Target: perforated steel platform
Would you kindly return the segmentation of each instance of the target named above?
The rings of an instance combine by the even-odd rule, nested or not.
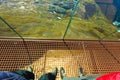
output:
[[[78,76],[78,69],[79,67],[83,67],[85,72],[85,74],[103,74],[118,71],[120,71],[120,42],[118,41],[97,41],[79,40],[68,39],[70,40],[55,39],[47,40],[48,39],[40,40],[33,40],[27,39],[25,40],[26,46],[22,43],[25,43],[20,39],[0,39],[0,70],[5,70],[10,71],[18,69],[25,69],[28,65],[32,65],[34,67],[34,72],[37,78],[42,74],[45,72],[49,72],[50,71],[55,67],[57,66],[58,68],[63,67],[64,67],[66,72],[69,77],[74,76]],[[29,54],[27,51],[28,48]],[[58,76],[59,78],[59,73]],[[31,63],[32,60],[32,64]]]

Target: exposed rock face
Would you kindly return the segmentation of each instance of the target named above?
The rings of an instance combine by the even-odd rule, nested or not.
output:
[[[95,0],[96,2],[100,7],[105,16],[112,22],[113,21],[116,14],[117,10],[113,3],[113,0]]]
[[[88,3],[84,3],[85,9],[84,18],[86,19],[91,17],[95,14],[96,10],[96,8],[95,4]]]
[[[58,0],[54,1],[51,5],[50,3],[49,10],[51,12],[56,12],[56,13],[65,15],[70,16],[70,15],[74,9],[75,5],[76,5],[76,1],[74,0],[63,0],[59,1],[61,0]],[[79,6],[78,4],[78,9],[76,14],[82,18],[87,19],[91,17],[96,13],[97,9],[96,4],[94,3],[89,2],[85,1],[81,1],[80,4]]]
[[[9,8],[10,9],[15,9],[13,8],[20,9],[29,9],[33,7],[34,0],[0,0],[0,6],[3,6],[7,8],[5,9]]]
[[[98,5],[100,6],[101,10],[103,13],[111,22],[114,21],[116,15],[117,9],[115,5],[114,4],[115,1],[118,1],[116,0],[95,0]],[[84,6],[82,9],[80,5],[78,12],[78,13],[85,18],[93,17],[92,16],[92,14],[93,16],[96,11],[96,7],[94,3],[84,3],[83,7]],[[65,11],[63,10],[59,9],[61,10],[59,11]],[[83,9],[85,10],[82,10]]]
[[[108,5],[108,8],[106,12],[106,17],[112,22],[113,21],[117,10],[116,9],[114,5],[110,5],[109,7]]]
[[[105,15],[111,22],[114,21],[119,21],[120,23],[120,0],[95,0],[96,2],[100,7],[102,11]]]
[[[48,4],[56,1],[54,0],[50,0],[50,3],[49,0],[0,0],[0,6],[2,6],[7,7],[4,9],[21,9],[26,10],[24,9],[28,10],[27,9],[29,10],[33,8],[34,4],[34,3],[38,3],[40,2],[42,4],[43,8],[49,8],[47,7],[51,4]],[[117,5],[120,5],[120,0],[95,0],[95,2],[99,5],[101,9],[104,14],[111,22],[117,19],[118,15],[119,13],[120,15],[120,11],[119,9],[120,7]],[[83,11],[84,12],[83,15],[82,15],[81,11],[79,11],[77,12],[79,13],[86,18],[88,18],[92,16],[96,11],[96,8],[94,4],[85,3],[87,4],[83,5],[85,9],[85,12]],[[53,8],[55,7],[55,11],[59,13],[65,13],[66,9],[65,11],[66,8],[70,9],[68,8],[70,7],[66,6],[68,4],[63,4],[62,2],[62,5],[59,3],[65,0],[58,0],[59,1],[58,3],[60,4],[60,8],[58,5],[57,8],[54,6],[50,7],[50,9],[52,8],[54,10]],[[71,1],[75,1],[73,0],[66,0],[66,1],[70,2]],[[78,9],[80,10],[80,8]]]

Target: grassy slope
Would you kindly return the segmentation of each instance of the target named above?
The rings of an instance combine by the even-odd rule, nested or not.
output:
[[[52,13],[46,12],[42,12],[38,14],[37,12],[26,12],[17,10],[8,11],[10,10],[2,11],[1,9],[0,13],[0,17],[1,16],[14,27],[14,29],[20,33],[23,37],[29,37],[46,38],[62,38],[69,20],[69,17],[63,17],[62,20],[58,20],[56,16],[55,17]],[[101,17],[99,17],[95,15],[94,16],[87,20],[86,20],[76,17],[75,16],[72,22],[70,27],[66,36],[66,38],[70,38],[87,39],[100,39],[104,37],[109,35],[111,33],[117,30],[116,29],[116,28],[109,23],[103,16]],[[4,36],[15,37],[17,36],[10,30],[9,29],[6,25],[0,22],[2,27],[0,27],[0,36]],[[105,39],[118,39],[117,34],[110,36]]]

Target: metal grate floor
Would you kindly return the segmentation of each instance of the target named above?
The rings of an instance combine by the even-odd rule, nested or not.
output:
[[[67,74],[67,76],[71,77],[74,76],[78,76],[78,68],[83,66],[85,74],[104,74],[117,71],[120,71],[120,42],[116,41],[97,41],[83,40],[67,39],[69,40],[56,39],[52,39],[46,40],[48,39],[40,40],[32,40],[34,39],[25,40],[27,48],[29,52],[28,54],[25,46],[22,40],[18,39],[0,39],[0,70],[4,70],[11,71],[18,69],[26,69],[26,68],[28,65],[32,65],[34,69],[34,72],[37,78],[43,73],[51,71],[54,67],[59,67],[57,68],[64,67]],[[58,79],[60,77],[59,73],[58,75]],[[31,60],[32,62],[32,63],[30,62]]]

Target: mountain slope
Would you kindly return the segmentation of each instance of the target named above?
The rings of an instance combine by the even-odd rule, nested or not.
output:
[[[66,27],[68,24],[70,17],[70,15],[74,6],[72,3],[73,7],[68,6],[67,3],[68,2],[72,1],[75,1],[73,0],[66,0],[67,2],[64,1],[64,0],[61,0],[61,4],[55,5],[54,0],[50,1],[44,0],[39,0],[41,1],[36,1],[35,4],[36,5],[32,4],[32,8],[29,4],[27,7],[27,5],[23,8],[24,5],[20,5],[20,7],[15,8],[11,9],[13,8],[8,9],[9,6],[8,5],[6,10],[6,6],[1,6],[0,11],[0,16],[2,16],[9,24],[13,26],[16,31],[20,33],[23,37],[27,37],[44,38],[63,38],[64,32],[65,34]],[[87,1],[89,0],[85,0],[85,1],[80,2],[79,7],[78,5],[77,11],[72,21],[69,29],[67,33],[65,38],[69,38],[86,39],[112,39],[117,40],[119,37],[117,32],[113,35],[110,34],[118,30],[112,25],[111,24],[102,13],[100,9],[93,0]],[[15,37],[17,37],[17,35],[10,30],[1,20],[0,23],[0,36]],[[51,5],[53,8],[52,12],[51,9]]]

